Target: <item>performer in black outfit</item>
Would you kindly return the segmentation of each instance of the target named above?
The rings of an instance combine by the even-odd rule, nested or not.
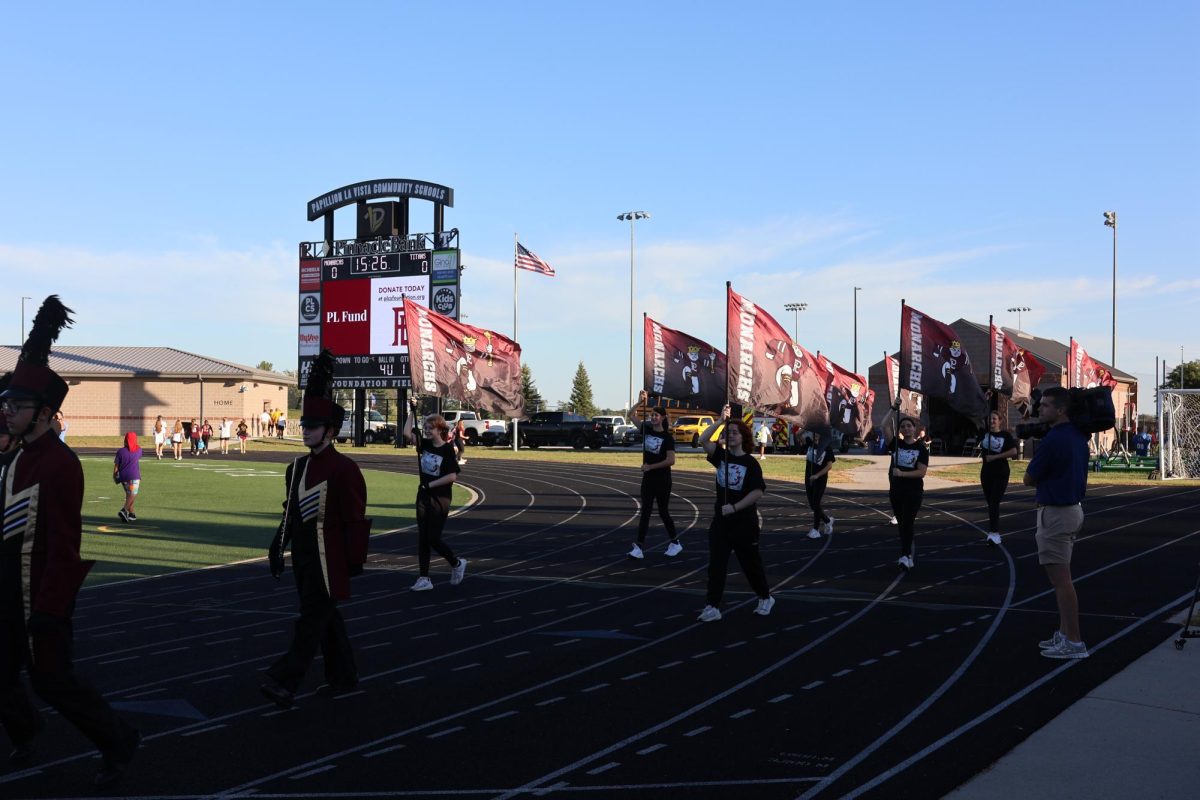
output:
[[[651,411],[650,420],[643,425],[643,457],[640,496],[641,508],[637,540],[628,554],[631,558],[644,559],[643,549],[648,531],[650,516],[655,503],[670,540],[665,552],[668,557],[677,556],[683,549],[677,535],[675,525],[668,509],[672,486],[671,467],[675,464],[676,448],[673,436],[667,427],[667,415],[664,407],[656,407]],[[642,401],[646,397],[643,391]]]
[[[805,486],[807,499],[814,516],[813,527],[807,535],[809,539],[818,539],[822,534],[831,535],[834,519],[823,512],[821,502],[827,485],[828,475],[836,458],[834,452],[831,431],[827,429],[816,429],[806,433],[807,447],[805,469]]]
[[[301,609],[290,648],[268,670],[260,691],[280,708],[290,708],[306,672],[318,649],[322,652],[325,683],[317,692],[328,697],[354,689],[359,682],[354,657],[337,601],[350,598],[350,578],[361,574],[367,553],[371,520],[366,518],[366,485],[357,463],[334,449],[333,440],[340,431],[346,410],[329,399],[333,366],[333,355],[327,349],[319,355],[310,372],[304,396],[300,424],[304,443],[310,453],[295,460],[286,470],[283,520],[269,549],[270,572],[278,579],[284,570],[284,553],[289,546]]]
[[[715,513],[709,531],[710,558],[706,600],[707,604],[698,618],[702,623],[720,620],[722,615],[719,609],[723,595],[730,552],[736,553],[744,574],[759,599],[754,613],[764,616],[769,615],[776,601],[771,595],[759,549],[760,530],[756,504],[766,490],[759,461],[745,450],[752,444],[752,432],[741,419],[731,419],[730,407],[725,405],[719,422],[712,423],[699,437],[709,463],[716,467],[716,500]],[[726,423],[721,447],[716,440],[716,433],[722,422]]]
[[[1010,432],[1002,428],[1001,414],[994,411],[989,414],[989,429],[979,441],[982,457],[980,480],[983,492],[988,509],[989,521],[987,540],[990,545],[999,545],[1001,541],[999,530],[999,507],[1007,488],[1010,474],[1009,459],[1015,458],[1018,452],[1016,439]]]
[[[431,548],[439,553],[451,567],[451,585],[462,583],[468,560],[456,556],[451,548],[443,542],[442,535],[451,505],[452,486],[461,470],[452,444],[446,441],[451,427],[441,415],[430,415],[423,420],[420,433],[414,432],[414,420],[417,415],[417,404],[414,397],[404,431],[414,442],[417,451],[420,481],[415,504],[419,538],[418,543],[419,576],[411,591],[426,591],[434,588],[429,576]]]
[[[72,320],[57,296],[48,297],[40,309],[7,386],[0,395],[9,435],[20,441],[20,448],[0,455],[0,505],[3,509],[3,541],[0,547],[0,722],[14,745],[8,761],[18,767],[32,760],[36,739],[46,724],[21,683],[20,670],[24,663],[35,693],[84,734],[100,751],[102,762],[93,784],[106,789],[121,779],[140,743],[140,734],[116,714],[100,693],[75,669],[72,660],[73,633],[72,620],[77,594],[94,562],[80,560],[84,477],[78,457],[54,432],[51,422],[68,392],[68,385],[48,366],[51,344]]]
[[[889,474],[889,497],[894,515],[897,520],[901,551],[898,566],[906,570],[914,567],[913,548],[915,520],[921,506],[923,497],[923,481],[929,462],[929,452],[924,443],[917,438],[917,421],[909,417],[904,417],[899,424],[899,438],[892,441],[891,448],[892,459]]]

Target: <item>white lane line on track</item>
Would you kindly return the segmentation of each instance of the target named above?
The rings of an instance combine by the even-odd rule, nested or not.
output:
[[[844,796],[843,800],[851,800],[874,788],[940,749],[1020,700],[1058,675],[1083,662],[1075,660],[1068,660],[981,714],[930,744],[913,755],[856,787]],[[1129,634],[1146,623],[1157,619],[1162,615],[1193,599],[1194,592],[1189,591],[1151,613],[1144,616],[1088,650],[1093,654]]]

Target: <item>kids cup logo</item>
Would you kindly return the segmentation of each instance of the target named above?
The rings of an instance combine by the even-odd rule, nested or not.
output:
[[[447,288],[438,289],[434,294],[432,308],[438,313],[452,317],[456,306],[456,300],[454,290]]]

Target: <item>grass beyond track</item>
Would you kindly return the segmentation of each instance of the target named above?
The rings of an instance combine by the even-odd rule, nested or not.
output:
[[[82,557],[99,561],[89,575],[88,584],[148,576],[263,557],[279,523],[285,491],[285,464],[247,461],[244,456],[185,457],[185,461],[155,460],[152,449],[143,459],[141,491],[134,507],[139,521],[125,524],[115,514],[123,505],[123,487],[112,483],[112,457],[81,456],[85,478]],[[374,519],[373,533],[391,530],[413,523],[412,501],[416,490],[416,476],[364,469],[368,492],[368,516]],[[456,508],[468,499],[467,491],[455,486],[453,503]]]

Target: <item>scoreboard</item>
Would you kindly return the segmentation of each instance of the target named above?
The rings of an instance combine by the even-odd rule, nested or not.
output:
[[[301,385],[306,384],[308,371],[322,347],[335,353],[334,387],[340,388],[407,388],[411,386],[406,328],[404,324],[403,301],[405,297],[452,318],[458,319],[460,287],[460,249],[417,249],[398,252],[354,252],[373,249],[373,243],[336,242],[328,251],[349,254],[315,258],[321,251],[319,243],[301,244],[299,266],[299,330],[298,349]],[[433,234],[424,234],[420,240],[433,239]]]

